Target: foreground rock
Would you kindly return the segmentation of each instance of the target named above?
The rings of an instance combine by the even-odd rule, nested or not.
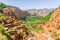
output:
[[[0,19],[1,17],[0,21],[0,25],[3,25],[0,27],[4,27],[3,30],[4,32],[1,33],[8,36],[8,40],[27,40],[28,36],[27,28],[25,27],[23,22],[22,22],[18,16],[19,15],[17,15],[13,12],[11,8],[6,8],[8,7],[2,9],[3,14],[0,14]]]

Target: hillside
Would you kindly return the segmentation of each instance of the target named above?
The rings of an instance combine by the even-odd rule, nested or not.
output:
[[[44,35],[41,37],[44,37],[44,40],[46,39],[53,40],[60,40],[60,5],[51,15],[50,20],[47,22],[41,24],[40,23],[38,27],[42,27],[44,31],[41,35]],[[41,40],[40,38],[39,40]]]
[[[40,23],[33,23],[30,25],[31,31],[31,32],[33,36],[28,39],[31,40],[31,39],[34,40],[60,40],[60,5],[59,7],[55,9],[55,10],[51,12],[52,13],[48,15],[50,15],[50,19],[48,16],[49,20],[48,21]],[[47,16],[46,15],[46,17],[47,17]],[[34,25],[34,26],[33,27],[33,25]],[[32,27],[32,28],[31,29],[31,27]]]

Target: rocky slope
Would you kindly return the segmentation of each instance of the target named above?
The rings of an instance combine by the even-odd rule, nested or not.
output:
[[[31,39],[28,40],[60,40],[60,6],[56,9],[55,9],[53,13],[52,13],[49,21],[42,23],[41,22],[38,26],[38,28],[42,28],[43,30],[40,29],[38,32],[35,32],[33,29],[32,32],[33,36],[29,38]]]
[[[5,34],[5,37],[7,37],[7,40],[27,40],[28,36],[27,28],[24,26],[24,23],[20,20],[20,18],[18,17],[19,16],[14,13],[11,8],[9,8],[7,7],[2,9],[2,13],[0,13],[0,35],[2,35],[2,36],[0,36],[0,40],[6,40],[6,38],[3,38]],[[3,34],[3,35],[2,34]]]
[[[42,37],[45,37],[42,39],[47,40],[60,40],[60,5],[51,15],[51,17],[49,21],[41,24],[40,23],[38,27],[42,27],[44,31],[41,35],[44,35]],[[41,40],[41,37],[40,38],[39,40]]]

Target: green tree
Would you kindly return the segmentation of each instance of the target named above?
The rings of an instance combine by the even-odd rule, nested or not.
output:
[[[6,5],[2,2],[0,2],[0,11],[1,13],[2,9],[6,7]]]

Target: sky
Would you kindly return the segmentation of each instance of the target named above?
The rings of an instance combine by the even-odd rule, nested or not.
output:
[[[28,9],[37,9],[50,8],[57,8],[60,4],[60,0],[0,0],[0,2],[2,2],[8,5],[12,5],[20,8],[21,9],[25,10]]]

